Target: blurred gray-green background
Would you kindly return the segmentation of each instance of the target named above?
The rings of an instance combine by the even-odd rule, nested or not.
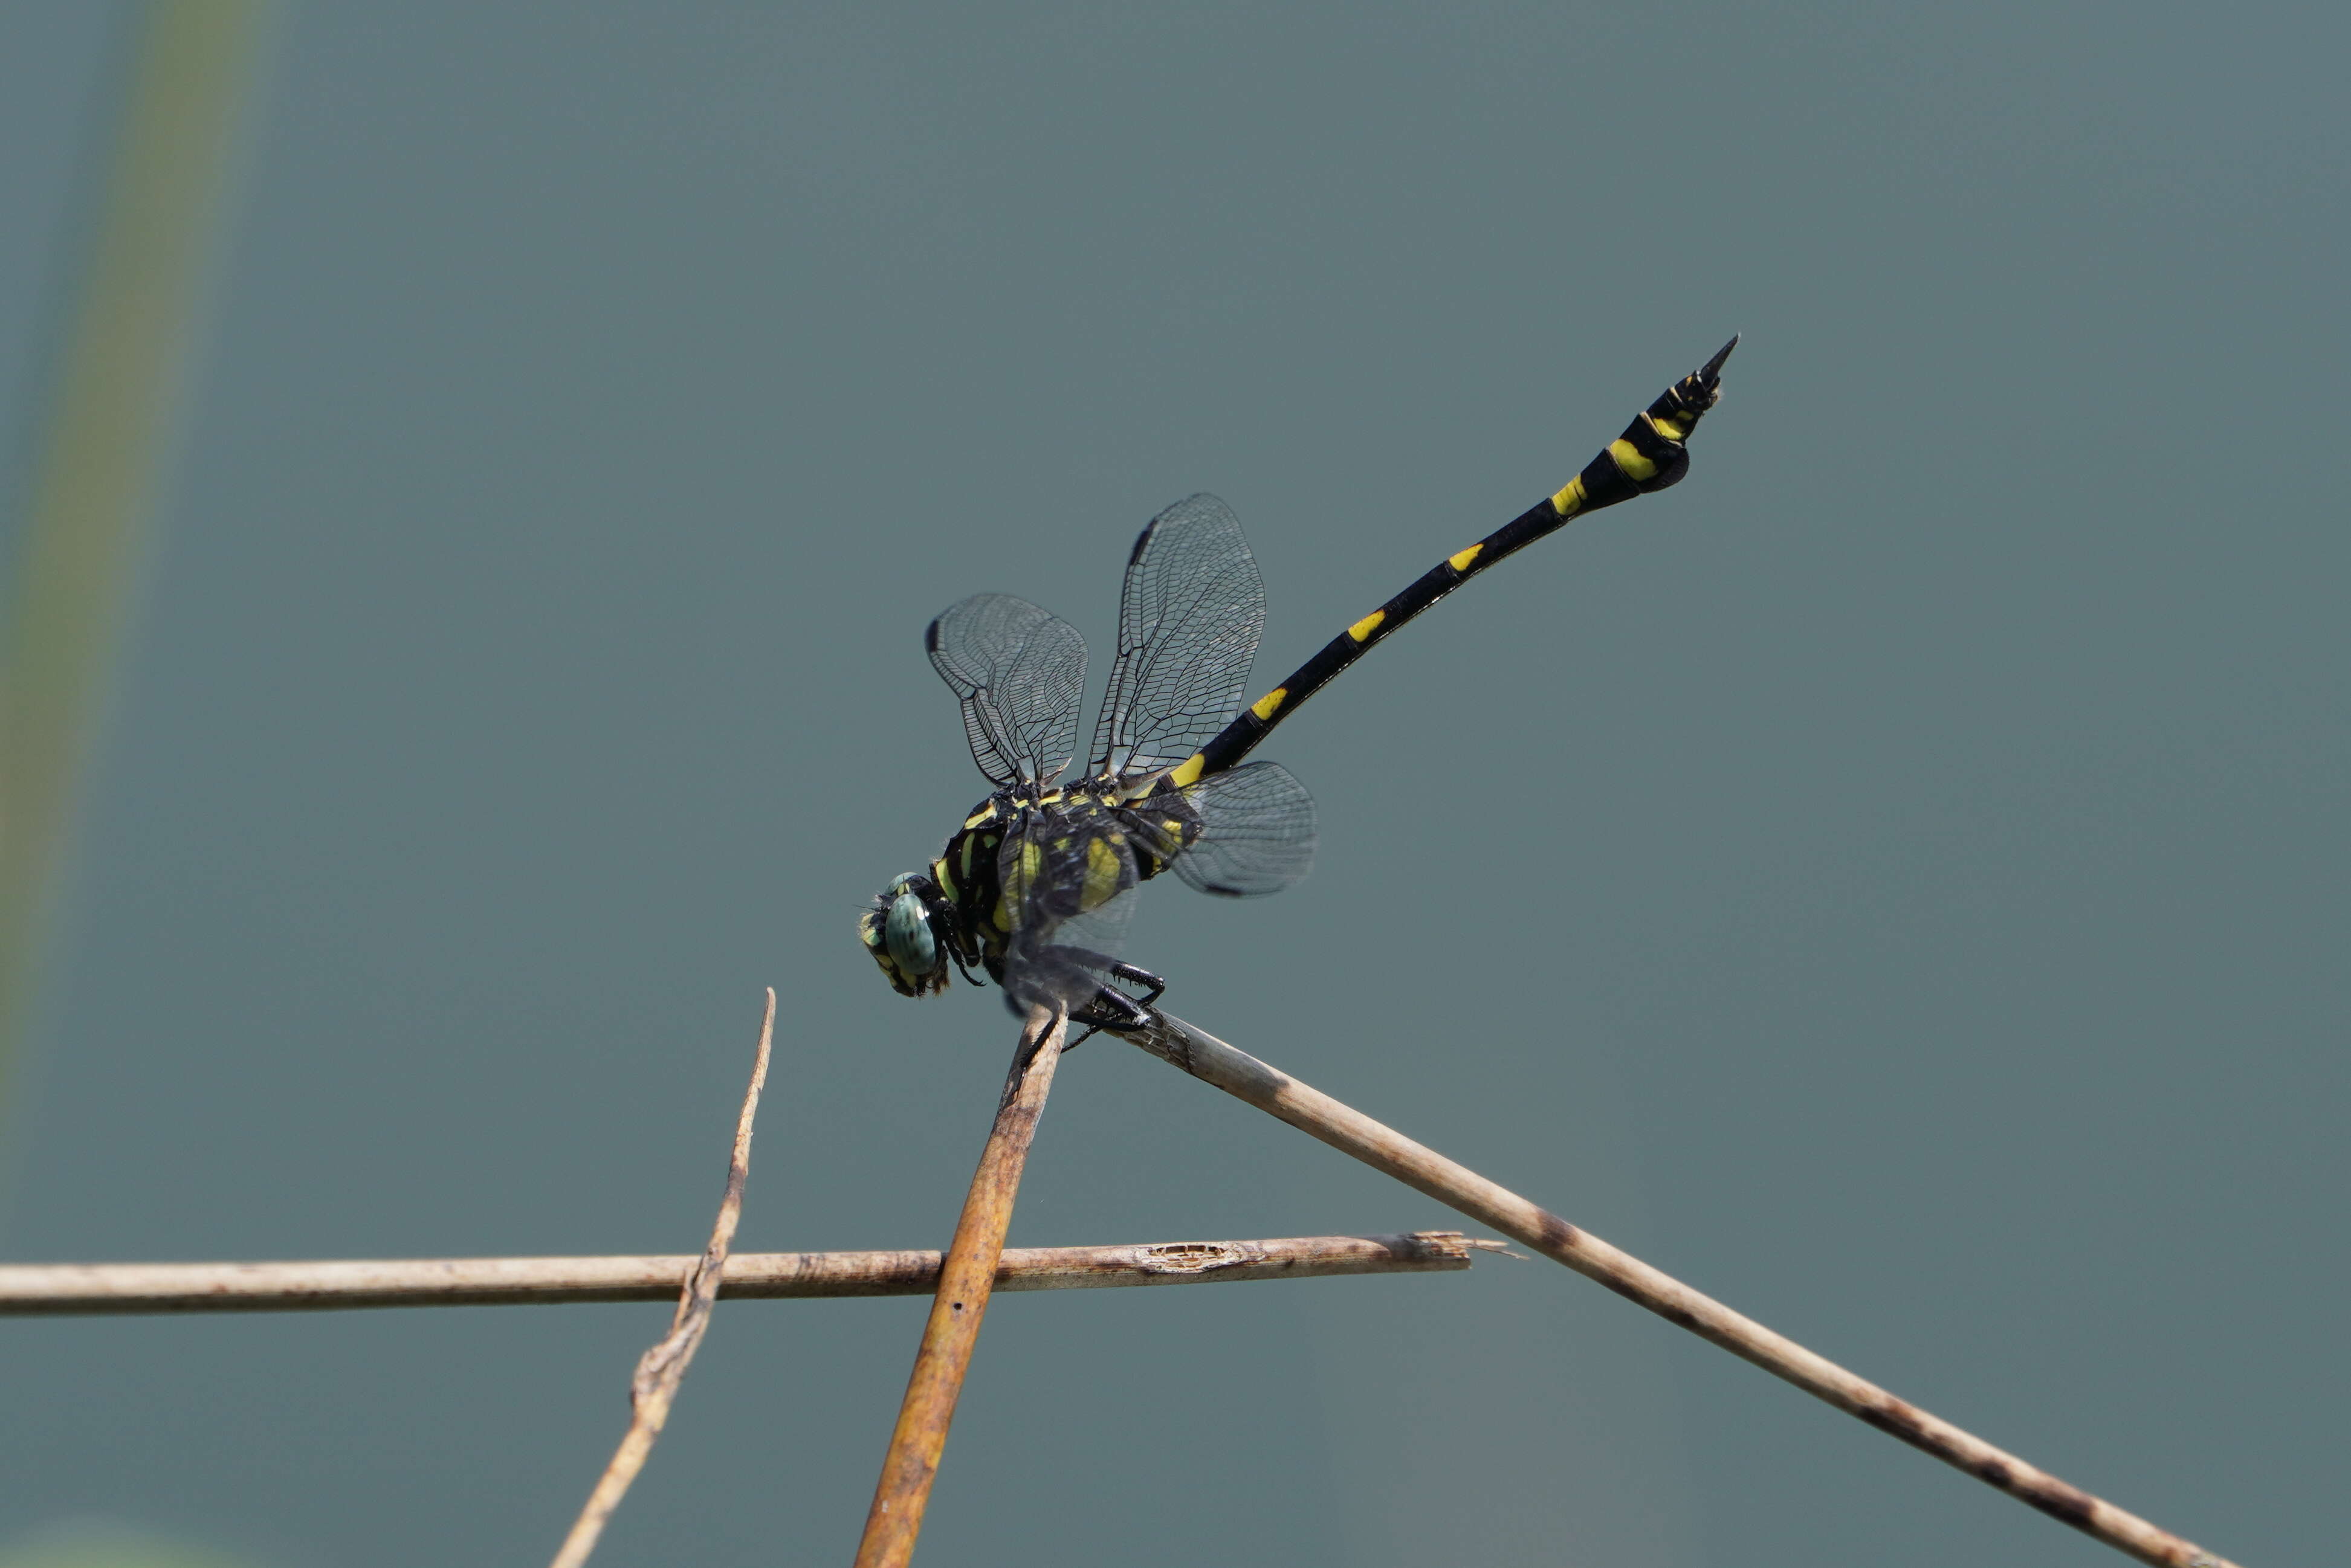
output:
[[[1211,488],[1245,519],[1270,586],[1265,682],[1429,564],[1544,495],[1735,329],[1748,334],[1681,488],[1579,525],[1465,591],[1334,685],[1270,746],[1322,802],[1322,862],[1300,888],[1249,906],[1155,887],[1130,942],[1181,1012],[1993,1441],[2251,1565],[2334,1561],[2344,1539],[2346,835],[2346,15],[2317,5],[1331,8],[362,5],[311,3],[284,16],[256,87],[182,426],[47,925],[47,973],[6,1093],[0,1257],[120,1260],[692,1250],[706,1228],[761,998],[777,986],[784,1019],[740,1245],[752,1250],[943,1245],[1014,1036],[995,993],[904,1001],[854,946],[853,910],[985,793],[917,638],[926,617],[976,589],[1021,591],[1106,643],[1132,531],[1172,497]],[[991,1315],[924,1538],[924,1564],[2092,1564],[2119,1558],[1546,1263],[1489,1260],[1463,1275],[1005,1298]],[[97,1519],[266,1567],[531,1563],[549,1553],[623,1424],[626,1372],[667,1311],[650,1306],[0,1323],[0,1543]],[[903,1301],[740,1305],[725,1312],[600,1563],[846,1562],[925,1309]],[[1013,1228],[1016,1246],[1457,1227],[1450,1213],[1113,1040],[1064,1066]],[[42,0],[0,16],[0,496],[16,541],[123,87],[131,12]]]

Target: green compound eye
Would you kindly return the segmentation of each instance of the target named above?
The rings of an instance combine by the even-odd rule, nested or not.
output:
[[[939,967],[938,947],[922,898],[911,892],[903,892],[892,901],[884,924],[884,942],[891,957],[911,978],[928,976]]]

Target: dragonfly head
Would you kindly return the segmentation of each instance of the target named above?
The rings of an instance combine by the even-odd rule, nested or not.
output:
[[[952,915],[936,883],[927,875],[913,873],[898,875],[877,895],[873,905],[859,915],[858,931],[861,941],[893,987],[900,994],[916,997],[945,990],[949,983],[950,952],[946,924]]]

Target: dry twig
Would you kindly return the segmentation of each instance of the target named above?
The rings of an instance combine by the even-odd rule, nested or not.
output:
[[[529,1305],[668,1300],[700,1260],[695,1255],[244,1262],[0,1265],[0,1317],[308,1311],[439,1306]],[[1457,1231],[1006,1249],[998,1264],[995,1292],[1150,1286],[1467,1269],[1472,1249],[1499,1250],[1502,1242],[1466,1239]],[[937,1286],[943,1255],[935,1249],[729,1255],[718,1294],[725,1301],[930,1295]]]
[[[861,1541],[854,1568],[903,1568],[912,1555],[962,1383],[981,1326],[1025,1162],[1061,1054],[1067,1026],[1066,1012],[1040,1006],[1031,1009],[951,1245]]]
[[[777,1000],[770,987],[752,1075],[738,1117],[723,1197],[705,1251],[682,1290],[668,1333],[642,1356],[632,1379],[632,1418],[630,1427],[554,1559],[550,1568],[579,1568],[587,1562],[601,1531],[642,1468],[665,1422],[684,1375],[707,1328],[741,1211],[755,1116],[768,1071]]]
[[[1835,1406],[2127,1554],[2160,1568],[2234,1568],[2226,1560],[2056,1478],[1887,1392],[1449,1159],[1198,1030],[1163,1013],[1163,1028],[1118,1033],[1155,1056],[1486,1224]]]

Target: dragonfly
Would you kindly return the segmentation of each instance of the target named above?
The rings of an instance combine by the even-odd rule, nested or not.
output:
[[[1065,779],[1074,757],[1086,666],[1085,642],[1070,623],[1019,597],[985,592],[963,600],[929,622],[924,641],[932,665],[957,698],[973,758],[992,787],[926,869],[893,877],[858,918],[858,938],[896,991],[911,998],[942,993],[955,972],[978,986],[978,969],[999,985],[1014,1014],[1051,1008],[1088,1031],[1147,1028],[1168,981],[1120,957],[1139,885],[1167,872],[1212,896],[1260,897],[1290,886],[1311,870],[1318,835],[1313,799],[1284,767],[1247,756],[1321,687],[1453,590],[1579,516],[1673,486],[1687,474],[1688,436],[1719,398],[1719,374],[1737,337],[1698,371],[1672,384],[1569,483],[1491,534],[1449,556],[1334,638],[1279,685],[1243,706],[1267,606],[1261,577],[1234,513],[1213,495],[1193,495],[1160,511],[1134,542],[1122,583],[1117,650],[1082,773]]]

